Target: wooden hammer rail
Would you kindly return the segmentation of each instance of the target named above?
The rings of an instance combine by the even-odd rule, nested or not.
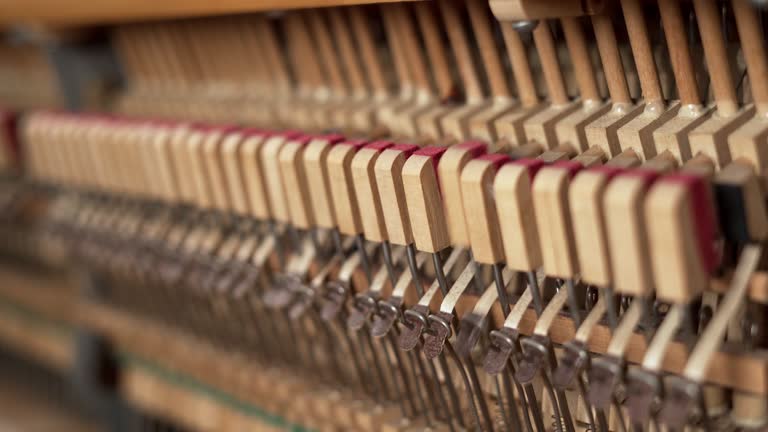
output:
[[[48,0],[30,0],[21,5],[15,4],[0,5],[0,24],[44,24],[57,28],[156,19],[215,15],[276,10],[358,5],[373,3],[385,3],[392,0],[261,0],[256,1],[228,0],[214,3],[205,1],[168,1],[161,5],[123,0],[101,5],[84,5],[74,1],[70,4],[58,2],[52,3]],[[569,0],[493,0],[489,2],[499,19],[512,19],[519,20],[577,16],[600,13],[605,7],[605,0],[591,0],[587,1]]]
[[[64,3],[45,0],[31,0],[19,4],[9,1],[0,2],[0,25],[27,24],[42,24],[51,28],[79,27],[99,24],[168,18],[221,15],[225,14],[316,7],[324,7],[385,2],[393,0],[231,0],[215,2],[205,0],[185,1],[170,1],[157,4],[150,2],[123,0],[100,3],[86,4],[76,1]]]

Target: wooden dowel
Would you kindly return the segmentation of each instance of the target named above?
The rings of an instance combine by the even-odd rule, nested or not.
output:
[[[131,29],[130,38],[129,39],[134,47],[134,53],[140,61],[147,77],[156,82],[160,77],[158,74],[157,66],[153,61],[150,50],[146,41],[146,36],[141,25],[138,25]]]
[[[263,81],[263,70],[260,66],[262,62],[261,56],[257,56],[259,59],[253,59],[249,54],[252,48],[244,36],[241,25],[242,21],[241,17],[229,17],[227,21],[227,26],[223,42],[232,47],[230,58],[233,70],[237,77],[239,84],[246,84],[251,81]],[[247,58],[247,62],[242,60]]]
[[[450,96],[454,88],[454,84],[448,64],[447,55],[438,22],[436,21],[435,12],[431,3],[427,2],[419,2],[414,5],[419,28],[426,47],[426,53],[432,68],[430,68],[436,87],[438,97],[441,101]],[[461,27],[450,30],[457,31],[462,31]]]
[[[406,5],[402,3],[392,4],[393,13],[396,18],[394,22],[397,32],[400,36],[400,47],[402,51],[414,85],[418,89],[428,95],[433,95],[432,87],[428,77],[427,65],[416,32],[415,26]]]
[[[159,43],[162,47],[163,55],[171,57],[178,63],[178,73],[180,77],[188,82],[199,82],[202,74],[201,70],[201,66],[194,55],[189,39],[186,28],[174,23],[167,23],[162,25],[158,25],[156,29],[156,34],[158,35]]]
[[[213,48],[219,51],[218,58],[222,65],[222,69],[226,80],[235,83],[242,83],[247,76],[244,72],[244,63],[241,59],[243,54],[242,46],[240,42],[240,37],[235,33],[236,25],[231,17],[226,17],[217,22],[217,26],[214,29],[214,37],[212,37]]]
[[[491,96],[498,98],[506,98],[510,97],[510,90],[509,85],[504,75],[504,71],[494,37],[492,33],[493,23],[489,11],[487,2],[480,0],[468,0],[467,5],[472,28],[483,62],[482,66],[485,71],[489,84]]]
[[[310,26],[317,50],[318,57],[321,65],[325,70],[329,85],[338,96],[345,96],[348,90],[346,80],[341,70],[333,44],[327,24],[320,12],[316,10],[311,10],[307,12],[306,18]]]
[[[515,79],[517,92],[523,106],[526,107],[531,107],[539,104],[539,97],[536,90],[526,48],[521,39],[520,35],[513,27],[511,22],[502,22],[501,27],[503,36]]]
[[[733,115],[738,109],[738,104],[731,69],[728,61],[729,57],[726,48],[720,20],[717,9],[717,3],[710,0],[694,0],[694,4],[700,35],[711,80],[711,83],[719,114],[723,116]]]
[[[203,76],[203,72],[199,63],[191,51],[189,40],[184,34],[185,30],[179,23],[169,23],[163,26],[164,32],[168,41],[170,50],[180,63],[183,75],[185,80],[190,83],[197,83],[201,82]]]
[[[288,39],[288,59],[295,76],[299,91],[308,91],[313,85],[309,70],[311,66],[305,67],[302,66],[302,51],[300,37],[296,35],[296,20],[299,18],[294,14],[288,14],[284,19],[284,27],[286,35]]]
[[[182,74],[187,82],[195,84],[199,84],[202,80],[203,76],[203,70],[197,58],[192,51],[190,41],[186,34],[187,30],[179,23],[169,23],[164,26],[164,32],[168,41],[169,49],[178,60],[182,69]]]
[[[622,8],[630,43],[642,91],[646,104],[656,104],[665,102],[663,96],[648,33],[647,27],[644,21],[643,13],[638,0],[621,0]]]
[[[237,17],[229,17],[227,21],[228,27],[223,38],[223,42],[232,47],[231,50],[230,61],[232,66],[233,72],[236,76],[239,85],[245,85],[251,81],[258,80],[260,76],[263,77],[263,72],[256,64],[262,61],[259,59],[257,63],[249,57],[250,49],[245,40],[240,24],[241,20]],[[243,59],[249,59],[244,62]]]
[[[322,85],[324,81],[322,68],[316,58],[315,53],[310,44],[310,38],[307,33],[309,30],[305,20],[297,13],[292,13],[290,17],[286,20],[288,33],[287,38],[292,40],[289,44],[292,50],[292,65],[295,70],[300,71],[301,81],[305,89],[314,89]],[[311,56],[307,59],[308,52],[312,52]]]
[[[353,33],[357,44],[357,48],[361,54],[366,77],[367,77],[374,93],[378,95],[384,95],[388,93],[389,89],[384,74],[384,68],[379,60],[378,49],[372,38],[367,21],[360,7],[348,8],[348,16],[350,20]],[[394,59],[395,64],[403,60]]]
[[[112,41],[115,47],[121,63],[131,81],[146,81],[146,70],[141,58],[137,53],[131,35],[130,27],[125,26],[115,27],[115,29],[112,34]]]
[[[125,28],[120,34],[119,39],[126,53],[132,59],[131,62],[142,80],[146,81],[152,78],[152,69],[151,65],[147,64],[147,59],[141,55],[139,42],[135,36],[136,31],[136,27],[132,26]]]
[[[287,18],[291,34],[289,37],[295,40],[290,44],[295,47],[294,53],[294,68],[298,69],[302,69],[305,78],[304,80],[311,88],[316,89],[324,86],[327,82],[324,72],[316,51],[313,46],[312,41],[307,28],[307,21],[300,15],[296,13],[292,13]]]
[[[302,67],[306,68],[308,77],[314,88],[330,87],[341,84],[332,80],[331,73],[322,59],[322,50],[319,46],[318,35],[313,34],[315,25],[314,21],[309,14],[299,13],[297,15],[294,33],[298,40]]]
[[[614,104],[628,104],[632,103],[621,58],[613,25],[611,18],[605,15],[594,15],[592,18],[593,27],[607,85],[611,99]]]
[[[238,60],[242,57],[236,54],[239,43],[239,37],[232,37],[232,32],[236,28],[231,19],[223,18],[221,20],[217,20],[211,29],[211,33],[209,39],[209,50],[215,52],[215,56],[216,60],[219,65],[223,80],[230,82],[234,82],[241,81],[244,77],[242,73],[242,68],[243,62]]]
[[[257,32],[260,45],[264,55],[266,66],[278,87],[284,90],[291,88],[291,77],[285,60],[282,56],[275,37],[271,22],[262,16],[258,16],[254,21],[253,25]]]
[[[185,33],[190,49],[192,55],[200,66],[202,73],[202,79],[207,82],[220,80],[220,74],[218,63],[215,58],[215,53],[213,58],[204,47],[208,38],[209,24],[206,22],[198,22],[194,23],[190,22],[185,23]]]
[[[165,61],[166,71],[167,73],[166,78],[172,81],[177,82],[184,81],[184,72],[183,68],[180,64],[177,53],[172,48],[163,30],[166,25],[160,24],[150,24],[146,30],[146,32],[151,34],[153,42],[161,56]]]
[[[351,38],[349,26],[343,15],[341,10],[337,8],[332,8],[328,12],[332,28],[350,87],[356,94],[362,96],[368,94],[368,90],[360,64]]]
[[[579,19],[574,17],[561,18],[561,23],[572,63],[574,68],[574,74],[581,94],[581,98],[584,102],[601,100],[589,51],[587,46],[583,29]]]
[[[135,45],[137,50],[137,54],[142,60],[148,74],[154,80],[163,79],[163,73],[161,69],[159,69],[156,61],[156,57],[153,53],[154,49],[151,42],[147,40],[147,35],[144,30],[145,27],[143,25],[135,28],[134,37]]]
[[[196,34],[196,43],[198,44],[201,56],[207,56],[207,62],[211,63],[211,68],[215,71],[216,81],[221,82],[229,81],[231,77],[228,68],[228,56],[226,50],[222,52],[220,40],[221,36],[221,27],[218,22],[211,20],[206,23],[205,29],[203,33]]]
[[[258,39],[259,35],[254,27],[248,18],[244,17],[238,20],[238,30],[245,54],[251,63],[246,65],[246,70],[250,65],[253,70],[252,72],[253,78],[248,80],[261,84],[271,83],[277,81],[268,67],[264,54],[261,50]]]
[[[658,0],[661,18],[670,58],[680,101],[684,105],[700,105],[701,101],[696,82],[696,76],[687,40],[686,27],[681,15],[679,0]]]
[[[148,71],[155,80],[163,80],[166,78],[166,74],[162,64],[162,59],[158,60],[159,56],[155,53],[156,49],[150,35],[146,31],[146,25],[142,25],[135,34],[138,42],[138,53],[144,60]]]
[[[762,115],[768,113],[768,62],[765,51],[764,38],[756,11],[748,0],[733,0],[733,8],[742,49],[746,64],[752,96],[758,112]]]
[[[550,102],[554,105],[564,105],[569,102],[569,98],[565,86],[556,48],[549,25],[547,21],[541,21],[533,32],[534,41],[540,58],[541,65],[549,95]]]
[[[467,36],[462,27],[457,8],[457,3],[453,2],[444,2],[439,5],[454,54],[456,58],[460,75],[465,89],[467,102],[470,103],[475,103],[483,97],[481,86],[475,68],[475,63],[468,43]]]
[[[415,86],[403,47],[404,43],[402,39],[397,22],[399,18],[395,10],[400,5],[387,5],[382,7],[382,14],[387,35],[388,42],[391,52],[391,58],[394,63],[400,86],[401,92],[403,89],[412,90]]]

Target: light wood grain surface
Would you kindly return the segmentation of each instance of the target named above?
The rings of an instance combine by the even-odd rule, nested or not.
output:
[[[437,178],[437,174],[431,156],[415,155],[406,161],[402,171],[402,177],[407,205],[413,230],[413,234],[417,249],[432,253],[440,251],[450,245],[444,211]]]
[[[23,22],[30,23],[40,23],[57,27],[63,27],[103,23],[113,23],[152,19],[202,16],[277,10],[392,2],[396,0],[229,0],[214,2],[206,0],[173,1],[157,2],[149,0],[114,0],[99,2],[83,2],[75,0],[56,1],[46,0],[31,0],[20,2],[13,0],[1,0],[0,5],[0,24],[6,24]]]
[[[381,202],[385,204],[382,209],[385,224],[389,239],[393,244],[406,245],[413,242],[413,237],[409,220],[402,177],[402,169],[408,156],[404,151],[389,149],[383,152],[377,160],[375,167],[375,173],[378,191]]]

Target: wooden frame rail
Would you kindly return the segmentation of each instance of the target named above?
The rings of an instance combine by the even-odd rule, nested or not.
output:
[[[95,1],[63,0],[0,0],[0,25],[6,25],[22,23],[43,25],[53,27],[70,27],[147,20],[229,14],[291,9],[339,6],[392,2],[400,0],[216,0],[167,0],[163,1],[145,0],[113,0]]]

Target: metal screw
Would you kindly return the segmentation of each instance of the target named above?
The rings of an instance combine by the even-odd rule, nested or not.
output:
[[[518,33],[528,33],[533,31],[538,26],[539,22],[538,20],[522,20],[518,21],[513,21],[512,26]],[[768,2],[768,0],[763,1]]]

